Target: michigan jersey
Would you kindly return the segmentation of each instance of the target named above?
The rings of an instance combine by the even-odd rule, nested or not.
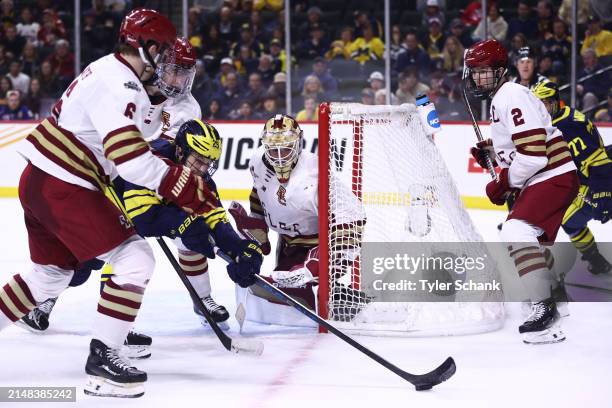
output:
[[[52,109],[53,115],[40,123],[20,146],[19,152],[36,167],[64,181],[90,189],[98,189],[104,191],[109,182],[118,175],[135,184],[156,190],[169,167],[162,160],[152,154],[141,133],[144,115],[149,108],[149,98],[135,71],[119,54],[110,54],[90,64],[69,86]]]
[[[143,133],[147,141],[151,141],[156,139],[163,135],[173,139],[181,126],[184,122],[196,118],[201,119],[201,110],[199,104],[189,92],[175,98],[162,98],[158,101],[153,101],[144,118]]]
[[[528,88],[511,82],[502,85],[493,98],[490,109],[491,123],[491,136],[497,161],[502,168],[509,168],[509,178],[510,186],[521,189],[576,169],[569,152],[568,147],[560,131],[552,125],[550,116],[543,103],[532,94]]]
[[[570,152],[578,169],[578,174],[582,185],[589,185],[589,180],[600,179],[605,179],[607,182],[612,176],[612,162],[608,156],[601,137],[596,127],[586,118],[584,114],[568,106],[564,106],[558,113],[552,122],[562,133],[569,147]]]

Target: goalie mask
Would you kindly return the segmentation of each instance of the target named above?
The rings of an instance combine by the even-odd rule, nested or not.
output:
[[[262,141],[265,151],[264,155],[266,159],[273,168],[280,182],[287,182],[291,172],[298,160],[301,151],[302,137],[303,133],[295,119],[290,116],[281,114],[277,114],[266,122],[262,135]]]
[[[199,174],[203,175],[208,174],[211,178],[217,169],[222,149],[222,141],[217,130],[212,125],[197,119],[186,121],[178,131],[175,139],[175,143],[177,147],[177,161],[185,165]]]
[[[559,111],[560,107],[560,103],[559,92],[557,84],[553,82],[547,80],[538,83],[532,90],[535,96],[543,102],[547,110],[553,119]]]
[[[469,92],[474,96],[480,99],[485,99],[493,95],[500,85],[500,80],[506,75],[508,61],[507,52],[500,42],[494,39],[490,39],[476,43],[466,51],[464,59],[464,68],[463,77],[464,85]]]
[[[161,93],[168,98],[173,98],[184,94],[190,91],[195,74],[195,68],[197,56],[193,47],[185,38],[177,38],[171,50],[167,51],[163,56],[155,71],[155,76],[154,85],[158,87]]]

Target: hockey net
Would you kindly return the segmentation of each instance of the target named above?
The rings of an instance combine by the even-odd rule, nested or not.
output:
[[[319,179],[320,257],[319,314],[343,329],[365,334],[386,335],[450,335],[475,333],[493,330],[503,326],[504,310],[500,293],[454,294],[451,302],[435,302],[416,294],[411,298],[402,297],[402,301],[370,300],[365,283],[369,275],[361,259],[362,248],[370,243],[413,243],[423,245],[424,251],[430,250],[439,242],[455,242],[486,254],[487,250],[465,209],[453,180],[431,137],[427,136],[414,105],[390,106],[368,106],[357,104],[330,103],[321,105],[319,113]],[[492,281],[497,269],[471,272],[471,281]]]

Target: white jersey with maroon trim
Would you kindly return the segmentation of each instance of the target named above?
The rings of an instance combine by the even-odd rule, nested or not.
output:
[[[150,105],[149,98],[137,74],[119,54],[110,54],[92,63],[73,81],[53,108],[53,116],[44,120],[33,130],[20,147],[19,152],[35,166],[50,174],[67,182],[87,188],[104,190],[109,181],[118,175],[132,183],[156,190],[167,171],[167,165],[152,154],[141,134],[144,116]]]
[[[173,139],[183,123],[192,119],[201,119],[201,109],[198,102],[190,93],[173,98],[167,98],[160,103],[151,105],[145,117],[144,122],[143,133],[147,141],[155,140],[163,135],[167,136]]]
[[[291,237],[306,236],[318,235],[318,160],[316,155],[305,151],[301,152],[296,165],[292,171],[288,182],[283,184],[279,182],[273,169],[264,159],[264,148],[260,147],[255,152],[250,162],[250,168],[254,183],[251,198],[251,208],[253,213],[264,217],[270,229],[280,234]],[[261,211],[257,208],[260,204]]]
[[[529,88],[510,82],[505,82],[493,97],[490,110],[491,120],[491,136],[497,161],[502,168],[509,168],[509,181],[511,187],[522,188],[538,183],[553,177],[576,169],[567,146],[560,131],[552,125],[550,116],[542,102],[530,92]]]

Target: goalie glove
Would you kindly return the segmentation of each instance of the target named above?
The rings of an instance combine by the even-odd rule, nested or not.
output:
[[[488,157],[490,158],[492,163],[493,167],[497,167],[497,163],[495,159],[495,155],[491,138],[486,140],[478,142],[475,147],[470,148],[470,152],[476,161],[483,169],[488,170],[486,159]]]
[[[240,203],[233,201],[228,210],[234,219],[237,229],[242,236],[249,239],[253,239],[258,242],[264,255],[270,254],[271,250],[271,246],[268,237],[268,227],[264,219],[249,216]]]
[[[206,213],[218,207],[217,199],[204,183],[202,178],[192,173],[189,168],[179,165],[171,165],[161,182],[158,189],[158,193],[164,198],[174,203],[189,213],[195,213],[197,214]]]
[[[281,287],[290,288],[295,288],[302,287],[310,283],[318,283],[319,253],[319,248],[318,246],[311,249],[308,253],[305,262],[293,268],[289,271],[272,271],[271,276],[274,281]]]

